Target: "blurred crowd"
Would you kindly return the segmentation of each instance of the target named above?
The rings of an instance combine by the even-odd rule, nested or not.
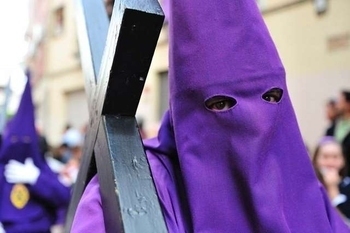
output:
[[[338,98],[329,100],[325,106],[325,112],[329,125],[325,130],[323,137],[321,137],[314,151],[310,151],[313,165],[317,176],[327,192],[332,204],[338,211],[341,215],[346,223],[350,225],[350,153],[350,91],[344,90],[339,93]]]
[[[61,144],[57,147],[49,147],[44,136],[39,136],[40,139],[39,144],[41,150],[49,166],[58,176],[59,181],[64,185],[72,189],[77,177],[79,171],[82,155],[82,149],[84,144],[84,140],[86,131],[86,127],[79,129],[73,127],[69,125],[67,125],[62,135]],[[62,207],[58,212],[58,221],[55,222],[51,228],[51,233],[59,233],[64,232],[64,225],[66,214],[68,209],[68,205]]]

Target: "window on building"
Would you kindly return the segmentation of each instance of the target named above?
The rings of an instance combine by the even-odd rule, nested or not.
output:
[[[159,120],[161,120],[166,110],[168,110],[169,106],[169,96],[168,71],[163,72],[159,73],[159,86],[160,84],[159,93],[159,110],[158,112]]]
[[[88,123],[89,117],[88,107],[87,102],[87,98],[85,94],[84,90],[76,90],[78,91],[69,92],[66,94],[67,102],[67,123],[73,127],[79,129],[81,129]]]

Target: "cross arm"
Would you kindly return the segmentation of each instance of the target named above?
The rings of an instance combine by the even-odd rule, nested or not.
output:
[[[134,117],[151,62],[161,28],[164,20],[164,16],[157,0],[123,0],[115,3],[111,21],[108,32],[107,40],[102,59],[96,89],[89,105],[91,106],[89,128],[84,144],[82,165],[79,172],[72,199],[68,212],[66,228],[69,231],[74,217],[75,211],[81,196],[87,184],[96,170],[94,162],[100,160],[94,158],[93,153],[98,151],[96,145],[101,144],[100,140],[97,136],[100,130],[101,116],[104,115],[113,116]],[[94,157],[111,155],[112,151],[109,150],[109,153],[98,154]],[[143,148],[133,152],[144,156]],[[106,158],[113,164],[115,162],[111,156],[110,158]],[[104,169],[98,166],[97,170]],[[142,143],[139,137],[139,143]]]

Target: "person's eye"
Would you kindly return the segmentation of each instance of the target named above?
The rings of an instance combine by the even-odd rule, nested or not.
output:
[[[208,109],[214,111],[224,111],[229,109],[233,107],[237,102],[234,98],[229,97],[225,96],[214,96],[206,101],[205,104]]]
[[[273,88],[263,94],[262,97],[262,99],[268,102],[274,103],[278,103],[281,99],[282,98],[283,90],[279,88]]]

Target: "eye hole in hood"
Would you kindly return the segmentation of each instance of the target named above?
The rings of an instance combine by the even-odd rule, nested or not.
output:
[[[220,96],[214,96],[210,98],[205,101],[205,105],[208,110],[217,112],[226,111],[234,107],[237,103],[237,102],[234,98],[226,96],[218,95]]]
[[[262,99],[267,102],[272,103],[279,103],[283,95],[283,90],[280,88],[273,88],[269,90],[262,95]]]

